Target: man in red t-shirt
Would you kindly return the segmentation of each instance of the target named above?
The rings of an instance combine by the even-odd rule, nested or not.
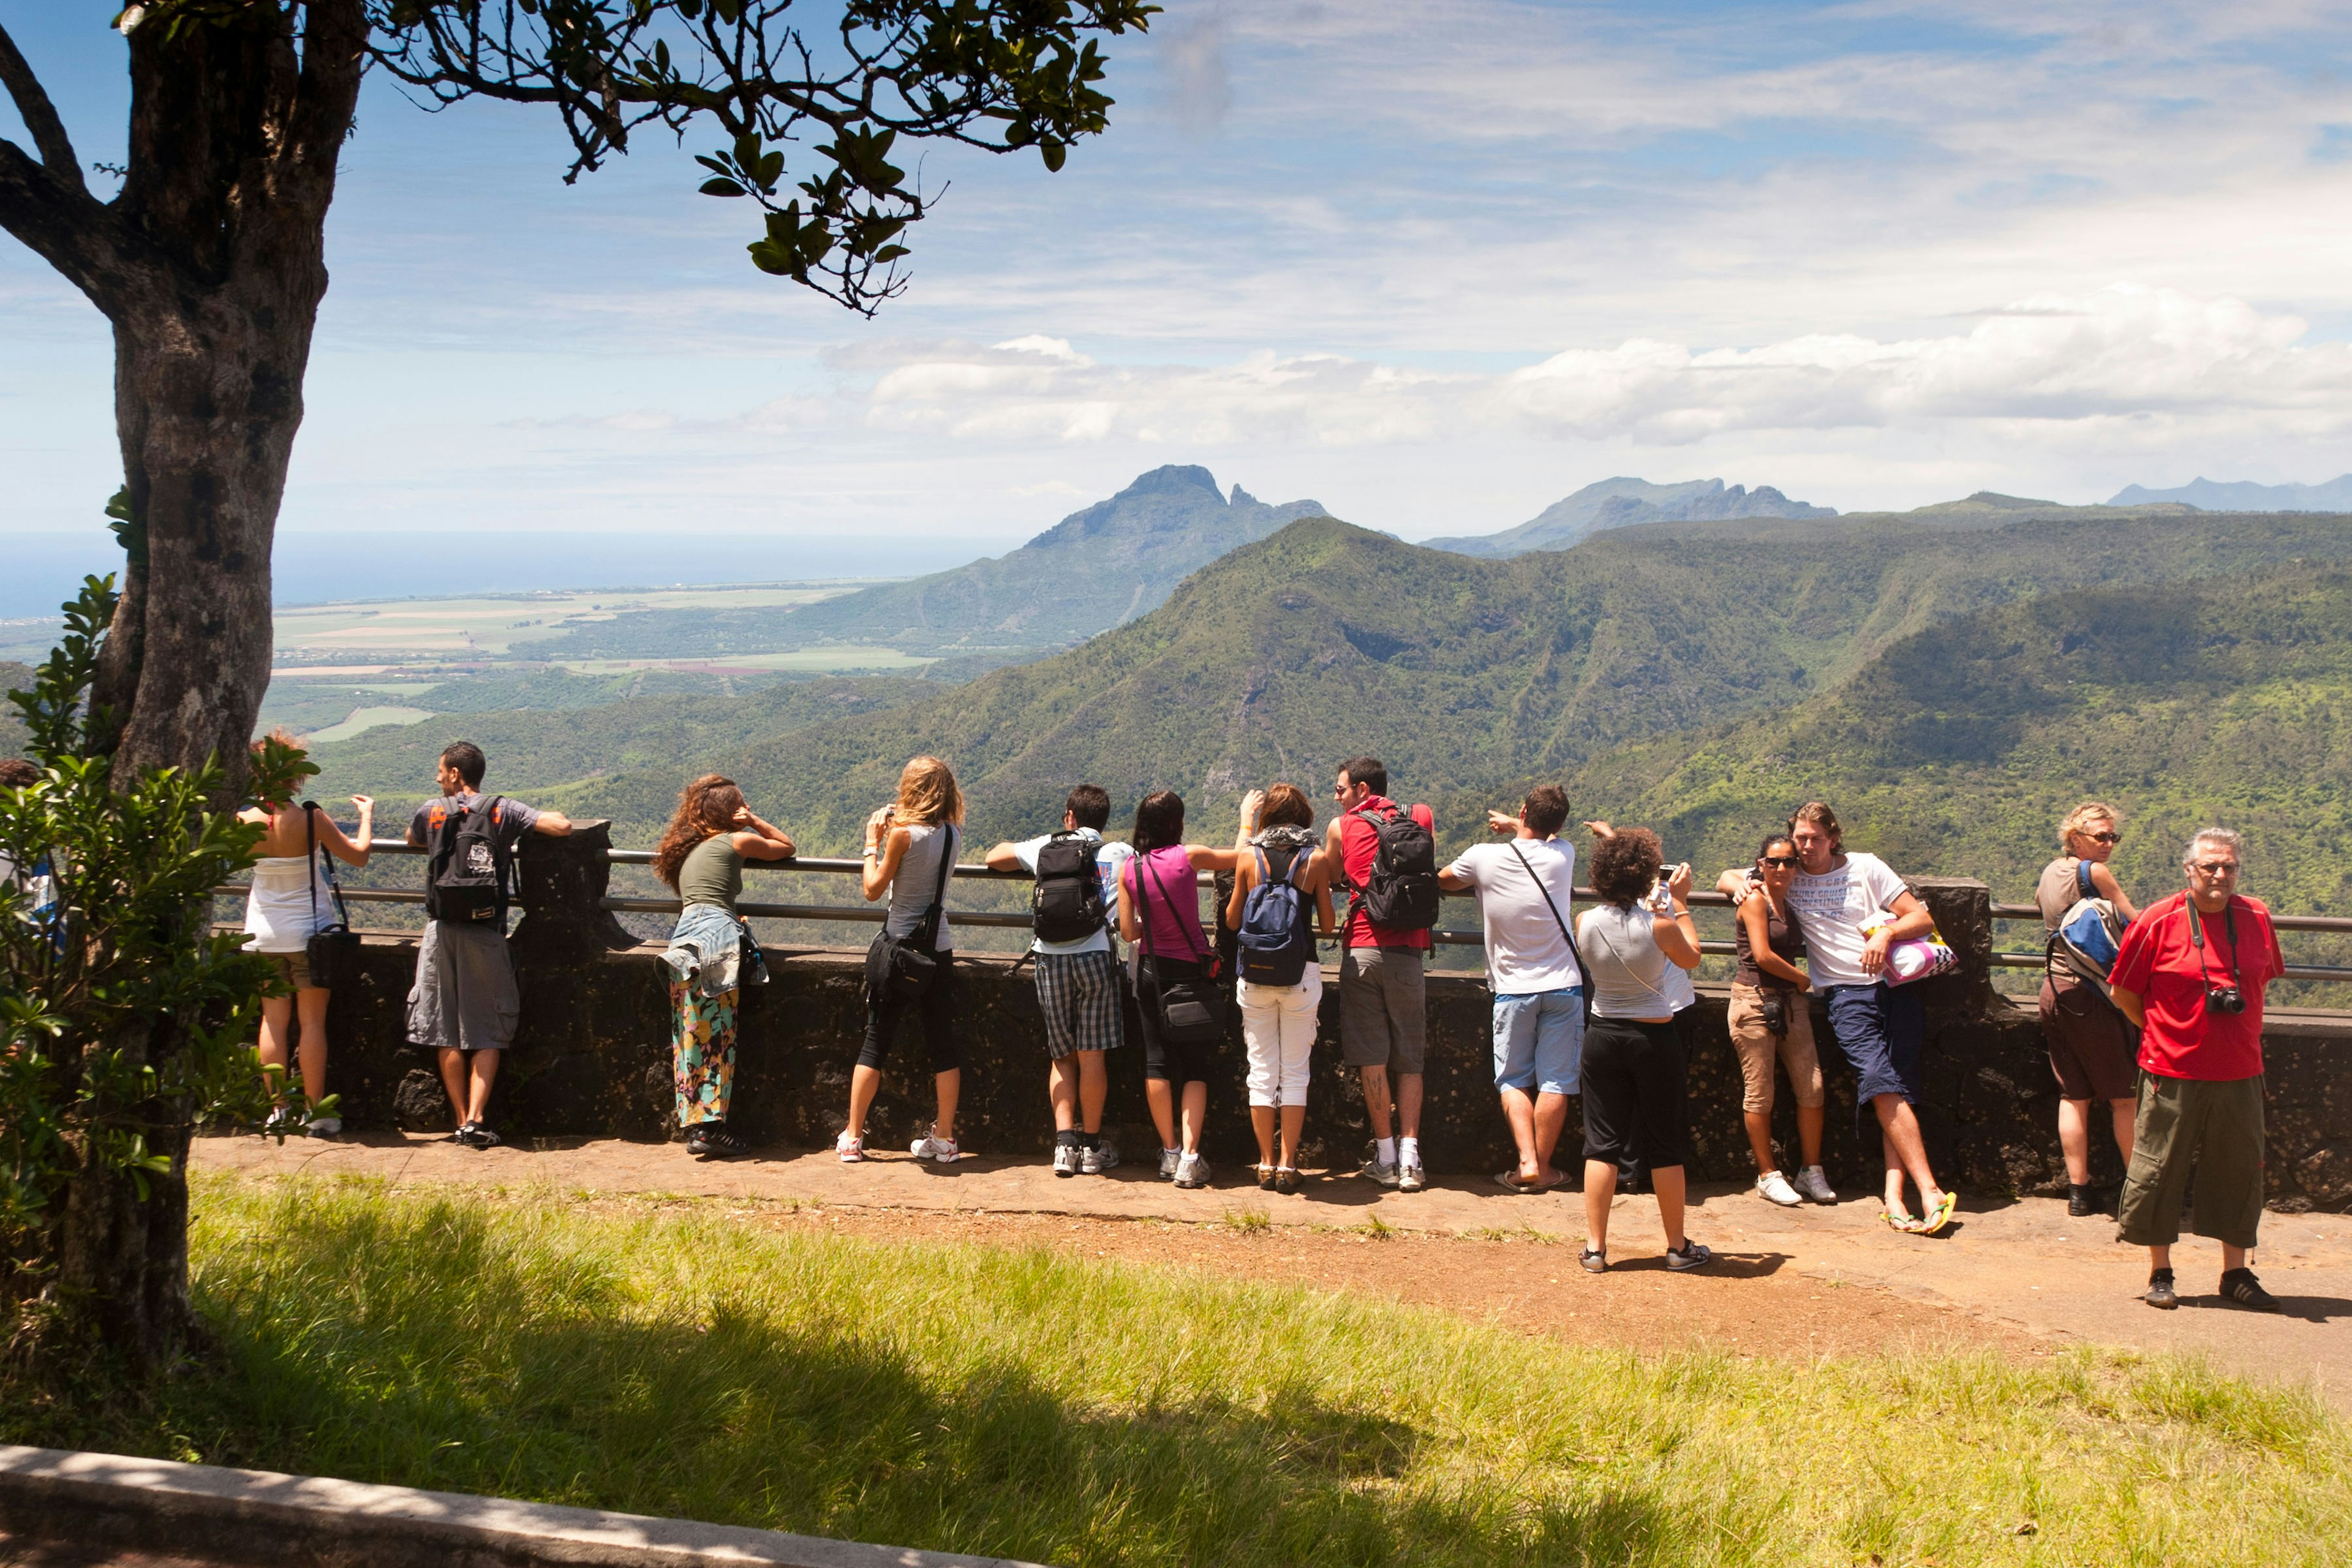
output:
[[[1387,772],[1379,759],[1351,758],[1338,773],[1334,793],[1339,814],[1328,825],[1323,854],[1340,868],[1351,894],[1344,925],[1339,981],[1340,1025],[1343,1061],[1360,1072],[1375,1147],[1360,1173],[1383,1185],[1415,1193],[1426,1185],[1418,1137],[1423,1102],[1426,1035],[1424,964],[1433,942],[1429,930],[1378,928],[1362,913],[1360,894],[1370,882],[1379,844],[1370,817],[1402,809],[1386,796]],[[1433,816],[1426,805],[1415,805],[1410,815],[1433,834]],[[1402,1136],[1392,1138],[1391,1095]]]
[[[2261,1030],[2264,987],[2284,966],[2266,907],[2233,893],[2241,858],[2240,835],[2222,827],[2198,832],[2183,859],[2188,889],[2145,910],[2126,933],[2111,974],[2115,1004],[2143,1030],[2133,1151],[2119,1205],[2119,1240],[2149,1247],[2152,1273],[2145,1300],[2161,1309],[2178,1306],[2169,1248],[2179,1236],[2183,1195],[2193,1172],[2196,1183],[2194,1230],[2222,1243],[2221,1296],[2234,1303],[2262,1311],[2280,1309],[2246,1264],[2254,1245],[2263,1200],[2264,1109]]]

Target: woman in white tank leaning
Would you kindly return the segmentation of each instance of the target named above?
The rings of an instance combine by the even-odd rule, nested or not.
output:
[[[328,988],[312,984],[307,955],[310,937],[335,919],[324,863],[311,852],[314,847],[356,868],[368,864],[374,804],[369,795],[349,797],[360,812],[356,833],[348,837],[323,810],[284,800],[241,811],[238,820],[265,828],[252,871],[244,929],[251,939],[248,949],[271,959],[291,994],[265,995],[257,1050],[262,1065],[274,1084],[282,1086],[289,1060],[289,1024],[299,1023],[299,1066],[306,1103],[316,1104],[326,1093]],[[312,1136],[332,1137],[341,1131],[340,1117],[296,1117],[281,1089],[268,1124],[273,1130],[294,1123]],[[281,730],[271,738],[291,745],[293,739]]]

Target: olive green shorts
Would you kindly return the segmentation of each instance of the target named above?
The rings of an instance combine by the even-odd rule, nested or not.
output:
[[[2193,1173],[2196,1200],[2189,1223],[2193,1233],[2238,1247],[2254,1247],[2264,1194],[2264,1078],[2217,1081],[2178,1079],[2143,1072],[2139,1080],[2133,1151],[2120,1200],[2118,1240],[2135,1246],[2169,1246],[2179,1237],[2184,1193]]]

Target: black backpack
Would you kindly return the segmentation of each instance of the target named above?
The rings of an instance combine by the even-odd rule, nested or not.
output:
[[[1038,849],[1033,894],[1033,929],[1039,942],[1059,943],[1079,941],[1106,930],[1106,909],[1098,872],[1099,842],[1074,832],[1056,832]]]
[[[470,808],[446,802],[436,805],[430,825],[425,910],[429,918],[455,923],[504,922],[509,852],[504,841],[502,797],[482,797]]]
[[[1434,927],[1439,918],[1441,899],[1433,832],[1408,813],[1391,805],[1376,813],[1364,813],[1376,836],[1375,854],[1367,884],[1354,891],[1354,902],[1373,926],[1395,930],[1427,930]]]

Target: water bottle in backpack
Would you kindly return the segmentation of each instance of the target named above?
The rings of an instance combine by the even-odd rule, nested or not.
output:
[[[1297,874],[1309,852],[1295,846],[1272,852],[1283,858],[1277,871],[1266,848],[1256,849],[1257,878],[1245,900],[1235,937],[1239,978],[1253,984],[1286,987],[1299,984],[1307,964],[1315,961],[1315,941],[1305,892],[1297,884]]]

